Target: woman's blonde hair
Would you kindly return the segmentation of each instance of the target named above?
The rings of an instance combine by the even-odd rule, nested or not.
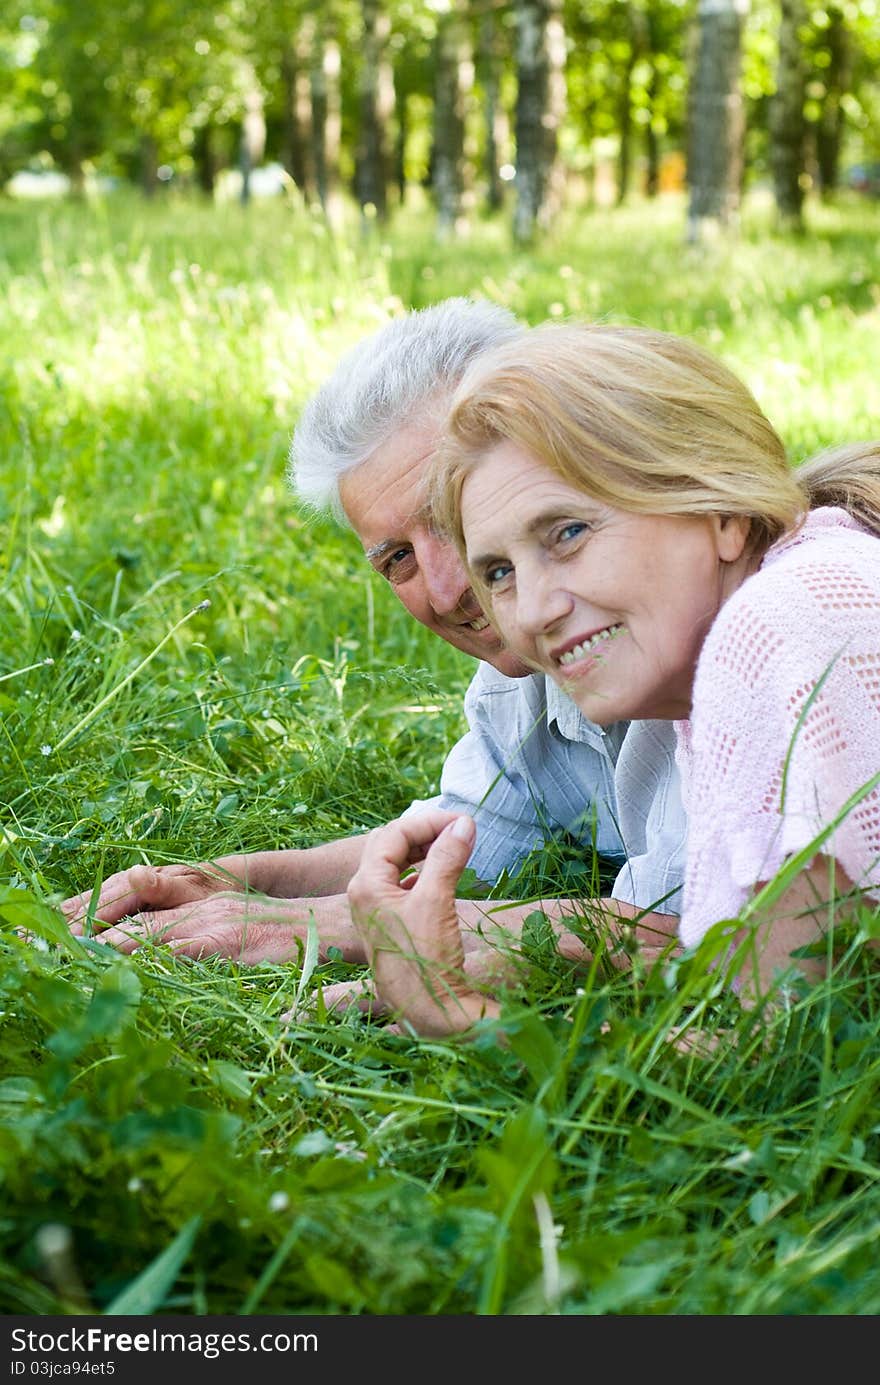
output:
[[[431,476],[431,497],[436,523],[465,551],[460,512],[461,489],[467,476],[489,449],[506,440],[516,443],[568,483],[600,501],[631,512],[676,515],[718,514],[748,516],[751,548],[760,553],[785,532],[796,529],[810,507],[840,503],[880,535],[880,443],[825,452],[793,471],[782,441],[745,384],[721,362],[691,341],[668,333],[630,325],[545,324],[475,360],[454,393]]]

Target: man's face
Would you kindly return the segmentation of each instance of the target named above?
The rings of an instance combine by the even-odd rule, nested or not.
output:
[[[436,424],[412,424],[399,430],[363,463],[342,476],[339,489],[345,515],[360,538],[372,567],[389,582],[406,609],[422,624],[459,650],[489,663],[508,676],[519,677],[531,671],[517,657],[508,652],[484,616],[453,543],[433,532],[425,512],[423,486],[428,462],[437,444]]]

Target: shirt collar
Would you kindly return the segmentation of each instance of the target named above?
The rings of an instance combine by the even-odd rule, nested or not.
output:
[[[618,750],[628,727],[627,722],[615,722],[603,728],[587,719],[568,695],[549,676],[545,676],[547,719],[548,727],[553,728],[554,723],[559,734],[568,741],[584,743],[613,754]]]

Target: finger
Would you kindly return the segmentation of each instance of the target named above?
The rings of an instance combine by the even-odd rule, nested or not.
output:
[[[476,824],[471,817],[462,814],[443,830],[430,847],[416,883],[413,887],[413,894],[425,895],[443,902],[448,898],[454,899],[456,887],[473,849],[476,837]]]
[[[512,954],[496,947],[486,946],[465,954],[462,966],[463,972],[472,986],[495,992],[502,987],[514,985],[524,977],[524,963],[521,954]]]
[[[374,984],[370,978],[360,978],[353,981],[338,982],[323,988],[321,992],[325,1009],[328,1014],[341,1015],[354,1010],[364,1014],[382,1015],[387,1013],[387,1007],[382,1003],[377,995]]]
[[[340,1016],[350,1012],[384,1015],[389,1011],[378,998],[372,979],[365,977],[350,981],[338,982],[322,988],[319,992],[310,996],[305,1003],[284,1012],[280,1017],[282,1023],[291,1023],[304,1017],[314,1019],[318,1010],[318,994],[322,1000],[325,1014]]]
[[[426,852],[437,837],[454,820],[455,815],[443,810],[432,809],[396,820],[372,832],[366,842],[358,873],[367,871],[376,883],[383,882],[397,884],[402,870],[411,864],[423,860]]]
[[[144,911],[160,911],[201,900],[206,894],[206,879],[201,871],[185,865],[172,865],[161,867],[139,864],[108,878],[101,886],[93,903],[94,891],[84,892],[60,905],[73,931],[82,932],[87,918],[91,917],[94,925],[112,925]]]
[[[295,928],[272,924],[245,923],[231,924],[185,933],[183,929],[175,928],[173,934],[162,941],[177,955],[195,961],[218,958],[232,961],[242,966],[252,966],[264,963],[285,964],[296,961],[302,957],[304,942]]]
[[[125,919],[118,924],[107,927],[97,936],[97,941],[126,954],[130,954],[147,942],[162,943],[171,940],[172,930],[181,925],[177,916],[154,916],[144,913]]]
[[[86,891],[61,904],[61,909],[72,925],[78,925],[78,931],[82,932],[87,919],[91,918],[93,923],[111,925],[130,915],[158,904],[163,894],[163,880],[160,871],[152,866],[139,865],[109,877],[95,890]]]
[[[116,922],[135,907],[135,898],[125,880],[125,875],[112,877],[99,886],[63,901],[59,907],[73,934],[82,935],[90,924],[97,927],[103,922]]]
[[[379,905],[391,903],[404,891],[414,891],[421,876],[421,869],[401,882],[401,873],[416,855],[422,860],[439,835],[456,821],[455,815],[439,810],[432,810],[398,820],[374,831],[366,844],[359,868],[350,880],[347,895],[355,922],[365,917]]]

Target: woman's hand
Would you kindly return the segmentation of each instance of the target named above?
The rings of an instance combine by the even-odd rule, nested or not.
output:
[[[473,987],[465,971],[461,926],[456,910],[455,887],[474,846],[476,828],[473,819],[434,809],[404,817],[374,831],[366,841],[359,868],[347,887],[351,912],[373,970],[376,992],[380,1005],[407,1020],[419,1034],[438,1036],[465,1030],[482,1016],[498,1016],[500,1007]],[[421,869],[401,880],[402,872],[421,861]]]

